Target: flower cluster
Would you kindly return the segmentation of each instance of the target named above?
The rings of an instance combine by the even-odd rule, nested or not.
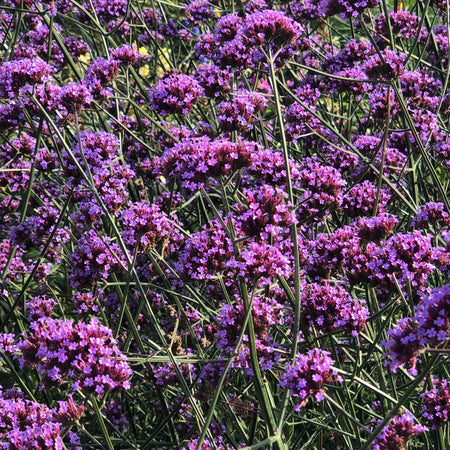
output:
[[[250,141],[241,140],[235,143],[225,139],[213,141],[206,136],[183,139],[165,152],[160,158],[155,158],[154,163],[155,167],[154,172],[156,176],[163,176],[168,179],[177,179],[183,188],[192,191],[201,190],[211,179],[227,176],[240,169],[251,166],[256,157],[255,153],[260,150],[258,145]]]
[[[392,420],[390,424],[386,425],[370,447],[374,450],[387,450],[400,448],[404,448],[404,445],[413,437],[428,430],[428,428],[417,423],[415,423],[415,418],[409,411],[405,411],[402,415],[395,416]]]
[[[315,283],[311,283],[306,286],[302,293],[301,314],[301,321],[311,327],[322,333],[328,333],[342,328],[353,335],[357,335],[365,326],[365,321],[368,316],[368,311],[362,302],[354,299],[342,288],[338,286],[322,285]]]
[[[204,95],[204,90],[195,78],[191,76],[176,72],[167,72],[164,76],[149,92],[151,108],[163,115],[170,114],[189,114],[193,107],[198,101],[200,97]]]
[[[166,215],[160,211],[159,206],[155,204],[149,205],[143,202],[133,204],[122,213],[121,219],[124,230],[122,233],[123,241],[131,248],[138,248],[145,249],[149,248],[154,249],[162,254],[170,238],[174,231],[174,226]]]
[[[21,367],[35,368],[42,378],[43,387],[48,389],[55,385],[70,381],[74,391],[79,390],[100,397],[112,389],[120,388],[129,389],[130,385],[129,379],[132,373],[125,356],[118,348],[115,340],[110,329],[102,325],[93,317],[89,323],[80,322],[75,324],[70,320],[63,320],[43,317],[31,323],[31,333],[18,345],[21,351],[20,361]]]
[[[446,378],[441,380],[434,378],[433,381],[433,388],[420,395],[423,403],[422,410],[422,418],[426,420],[426,423],[430,425],[432,430],[437,429],[446,424],[450,421],[450,387],[449,382]]]
[[[434,260],[434,252],[431,245],[430,236],[423,235],[418,231],[407,233],[398,233],[387,240],[380,248],[373,252],[369,266],[372,271],[371,281],[382,290],[393,292],[397,289],[397,284],[405,288],[403,292],[408,292],[408,285],[413,295],[413,299],[417,301],[418,292],[422,291],[431,272],[435,269]]]
[[[440,346],[447,341],[449,336],[450,324],[450,285],[446,284],[441,288],[436,288],[431,291],[429,295],[424,295],[421,301],[417,306],[416,313],[413,318],[409,318],[400,319],[394,328],[388,332],[389,339],[384,342],[388,355],[391,360],[389,364],[393,371],[407,363],[412,363],[412,370],[415,371],[416,359],[420,352],[424,352],[429,347],[435,348]]]
[[[247,132],[253,128],[252,124],[256,122],[267,105],[267,101],[262,94],[256,92],[240,91],[236,93],[231,102],[222,102],[217,105],[218,113],[217,118],[220,128],[224,131],[232,131]]]
[[[305,406],[310,397],[314,396],[315,400],[321,402],[324,398],[324,385],[341,381],[340,377],[332,366],[334,362],[330,357],[330,353],[318,348],[308,350],[307,354],[298,354],[292,364],[287,368],[280,381],[280,385],[289,390],[294,402],[294,409],[298,411]]]
[[[119,271],[124,268],[123,254],[118,244],[111,242],[109,237],[100,237],[93,229],[85,233],[78,241],[74,251],[69,257],[70,269],[69,279],[73,287],[80,288],[89,288],[95,285],[99,280],[108,279],[110,272]]]
[[[87,131],[81,133],[75,140],[70,152],[65,149],[62,153],[64,164],[64,174],[68,177],[67,184],[67,189],[73,189],[73,195],[79,201],[97,202],[92,191],[92,182],[106,207],[111,211],[117,211],[126,203],[128,198],[127,183],[134,174],[128,166],[121,163],[119,159],[120,142],[115,135],[105,132],[93,132]]]
[[[0,445],[4,450],[26,449],[63,450],[63,431],[62,424],[55,420],[52,410],[45,405],[25,398],[23,393],[17,390],[12,389],[10,390],[0,390]],[[73,449],[82,447],[68,447]]]

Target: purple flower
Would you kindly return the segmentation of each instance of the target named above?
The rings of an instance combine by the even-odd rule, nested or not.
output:
[[[307,242],[309,262],[306,268],[308,275],[316,280],[327,279],[346,266],[347,262],[351,267],[351,262],[353,258],[361,253],[359,246],[359,240],[355,233],[353,227],[347,226],[338,229],[329,235],[320,233],[314,241]]]
[[[289,228],[296,220],[294,213],[290,210],[290,206],[286,201],[287,194],[283,190],[264,184],[257,190],[245,190],[243,198],[244,203],[236,205],[237,211],[235,219],[235,226],[236,234],[243,237],[247,236],[262,241],[269,239],[276,239],[277,235],[289,233]]]
[[[129,422],[125,415],[123,411],[122,404],[118,401],[114,400],[110,400],[105,406],[105,408],[103,412],[107,419],[111,422],[113,426],[111,427],[112,431],[118,430],[122,432],[126,432],[128,430]]]
[[[322,0],[325,5],[326,9],[326,16],[332,16],[336,14],[341,14],[344,18],[353,17],[357,17],[361,13],[367,8],[375,8],[378,4],[378,0],[362,0],[358,1],[352,0]]]
[[[216,27],[215,25],[214,41],[220,44],[224,44],[226,42],[232,41],[235,37],[239,28],[243,20],[237,13],[233,13],[222,16],[217,22]]]
[[[106,31],[112,31],[120,25],[120,31],[127,33],[128,29],[128,22],[124,22],[128,9],[128,0],[94,0],[82,3],[83,9],[76,9],[76,17],[81,21],[88,24],[91,23],[93,15],[103,24],[105,24]],[[90,15],[86,14],[84,11],[90,12]]]
[[[71,56],[76,60],[81,56],[91,52],[89,45],[78,37],[76,36],[68,36],[63,38],[63,43]]]
[[[95,295],[90,292],[75,292],[72,297],[73,302],[78,314],[83,314],[91,312],[98,312],[99,309],[97,305],[96,301],[103,299],[102,291]]]
[[[440,380],[433,377],[433,388],[425,392],[420,395],[423,403],[422,410],[422,418],[425,419],[426,423],[430,425],[432,430],[436,430],[446,424],[450,421],[450,384],[449,380],[445,379]]]
[[[309,110],[300,103],[299,102],[295,102],[284,110],[284,119],[286,123],[286,134],[289,139],[294,142],[301,141],[301,139],[310,134],[315,129],[320,129],[320,121],[308,110],[314,111],[315,109],[314,105],[310,105],[309,102],[305,102],[309,108]]]
[[[267,62],[268,57],[275,58],[275,67],[281,67],[288,59],[294,55],[300,42],[299,40],[304,31],[303,26],[296,22],[281,11],[273,10],[266,10],[253,13],[247,16],[239,27],[235,39],[238,42],[246,49],[249,54],[249,58],[254,66],[260,62]]]
[[[434,111],[440,100],[440,93],[442,89],[442,82],[429,71],[425,69],[417,69],[413,71],[406,71],[400,78],[402,91],[407,105],[414,109],[421,108],[430,109]]]
[[[62,247],[70,237],[70,233],[66,227],[60,226],[55,231],[55,226],[60,214],[56,208],[49,206],[42,206],[37,208],[35,214],[27,218],[16,226],[11,227],[10,232],[10,236],[11,242],[15,245],[19,245],[23,248],[28,249],[34,246],[38,247],[42,251],[47,243],[51,235],[52,240],[46,251],[45,256],[50,260],[55,262],[60,260],[60,254]]]
[[[89,323],[80,322],[75,324],[70,320],[62,320],[43,317],[31,323],[29,333],[19,345],[22,352],[20,363],[22,367],[31,368],[36,368],[42,379],[43,386],[47,389],[67,381],[71,382],[74,390],[81,390],[85,393],[91,393],[98,397],[115,388],[123,388],[128,389],[130,386],[129,379],[132,373],[125,356],[120,351],[117,346],[111,330],[101,324],[93,317]]]
[[[176,265],[178,272],[183,279],[191,281],[194,280],[210,280],[215,278],[222,273],[227,274],[230,266],[234,260],[233,249],[231,241],[218,220],[212,220],[209,224],[204,227],[202,231],[192,234],[191,238],[187,239],[185,246],[180,252],[179,261]],[[233,274],[234,270],[230,273]]]
[[[343,188],[346,184],[340,172],[333,167],[325,165],[317,158],[311,157],[303,159],[301,169],[299,173],[299,185],[304,191],[300,201],[298,212],[299,222],[306,221],[311,217],[315,220],[318,220],[324,216],[331,207],[336,207],[341,205],[343,198]]]
[[[316,330],[320,333],[328,333],[342,329],[350,333],[355,336],[364,329],[366,319],[369,313],[363,301],[354,299],[340,286],[322,285],[315,283],[311,283],[306,285],[302,292],[301,307],[301,322]]]
[[[83,404],[76,404],[73,398],[73,394],[69,394],[67,400],[62,401],[58,401],[58,408],[54,415],[55,420],[65,426],[71,425],[79,421],[79,419],[83,416],[85,408]]]
[[[254,183],[285,187],[286,185],[286,176],[285,163],[282,152],[276,149],[269,148],[267,149],[262,149],[259,144],[252,142],[253,149],[250,168],[245,169],[245,173],[252,176],[254,178],[244,180],[246,184],[250,187],[254,188]],[[300,173],[298,164],[290,157],[288,161],[292,182],[295,187],[298,187],[299,183],[299,177]]]
[[[53,310],[57,303],[53,298],[48,298],[44,295],[40,296],[37,296],[33,298],[34,299],[26,303],[27,311],[27,316],[30,321],[34,321],[41,317],[51,317]]]
[[[267,10],[260,12],[256,12],[247,16],[241,26],[239,27],[237,36],[246,47],[254,48],[262,47],[273,44],[277,50],[286,45],[294,43],[300,36],[303,32],[303,27],[280,11],[274,10]]]
[[[212,64],[203,64],[198,66],[195,75],[196,79],[204,90],[206,96],[213,98],[220,98],[231,91],[231,86],[230,86],[232,75],[227,70],[223,70],[217,66]]]
[[[373,214],[376,201],[378,200],[378,210],[380,213],[384,213],[388,202],[391,196],[388,190],[382,187],[378,192],[378,187],[374,184],[367,180],[355,185],[344,195],[341,207],[345,214],[352,218],[360,216],[369,216]]]
[[[423,289],[428,278],[435,267],[434,262],[434,253],[430,243],[431,236],[424,236],[418,231],[406,233],[398,233],[390,238],[377,250],[373,252],[369,266],[373,273],[371,277],[373,284],[383,289],[384,291],[392,293],[397,291],[397,282],[403,290],[404,294],[408,292],[409,286],[413,295],[413,300],[417,301],[419,293]]]
[[[135,44],[131,46],[127,44],[125,44],[120,47],[111,49],[111,58],[118,61],[125,66],[133,65],[142,58]]]
[[[290,3],[290,6],[294,19],[303,24],[313,20],[322,19],[326,18],[327,10],[327,2],[320,0],[303,0],[299,1],[294,1]]]
[[[239,39],[236,38],[231,41],[227,41],[219,47],[215,49],[215,52],[212,56],[213,62],[223,69],[227,69],[233,68],[241,70],[245,70],[249,67],[251,60],[251,50],[242,43]]]
[[[216,41],[211,33],[208,32],[200,35],[198,41],[194,47],[197,58],[199,58],[201,62],[205,62],[208,59],[212,58],[217,48],[217,44]]]
[[[289,390],[294,402],[294,409],[298,411],[305,406],[310,397],[314,396],[315,400],[319,402],[323,400],[323,389],[325,384],[333,383],[342,381],[336,370],[332,368],[333,360],[329,357],[330,353],[318,348],[310,349],[307,354],[298,354],[283,374],[279,385]]]
[[[109,237],[101,237],[93,230],[89,230],[83,234],[76,244],[75,251],[69,256],[70,269],[68,278],[74,288],[89,288],[95,285],[99,281],[103,279],[108,279],[110,273],[123,270],[124,264],[122,253],[118,244],[112,243]]]
[[[399,9],[398,11],[389,11],[389,24],[394,37],[406,40],[413,38],[417,35],[418,28],[420,21],[419,17],[415,14],[407,10]],[[379,36],[376,36],[377,45],[381,48],[388,46],[389,34],[388,25],[384,15],[380,14],[375,19],[375,29]],[[422,26],[419,36],[419,43],[425,44],[428,33],[425,27]]]
[[[252,129],[254,124],[259,118],[267,104],[268,103],[264,96],[260,93],[243,90],[236,93],[231,102],[222,102],[217,105],[217,120],[222,131],[233,131],[246,132]]]
[[[75,139],[72,149],[73,158],[65,149],[62,153],[65,174],[68,178],[67,186],[74,189],[74,198],[79,201],[87,201],[95,204],[91,188],[86,189],[84,179],[75,162],[79,163],[82,171],[86,171],[85,162],[87,162],[96,189],[103,201],[110,211],[116,212],[127,202],[128,196],[127,185],[128,181],[134,174],[127,165],[122,163],[119,159],[120,153],[120,141],[112,134],[101,131],[97,132],[84,131]]]
[[[275,362],[279,361],[279,353],[273,350],[280,347],[278,344],[271,339],[270,332],[271,327],[283,323],[283,307],[275,299],[267,297],[254,297],[252,300],[252,318],[254,326],[255,340],[258,357],[262,370],[270,370]],[[234,351],[245,319],[245,312],[243,303],[239,302],[233,305],[223,304],[218,319],[218,329],[215,334],[218,349],[225,351],[227,357]],[[254,373],[251,368],[250,355],[248,344],[248,336],[245,335],[242,344],[233,360],[232,367],[245,369],[246,373],[250,375]]]
[[[419,331],[417,323],[414,319],[408,317],[406,318],[399,319],[395,327],[387,332],[388,339],[381,342],[381,343],[386,349],[386,355],[389,356],[390,361],[386,361],[384,365],[389,365],[392,371],[396,372],[398,367],[404,366],[406,364],[411,364],[410,372],[413,374],[417,374],[416,365],[418,356],[422,348],[420,342]]]
[[[364,217],[360,219],[357,223],[358,235],[362,240],[371,242],[369,241],[379,242],[384,239],[390,234],[391,234],[395,226],[398,221],[397,217],[390,214],[384,213],[377,216],[371,217]]]
[[[190,23],[195,25],[200,23],[205,22],[214,17],[214,5],[208,0],[194,0],[193,2],[189,2],[186,7],[186,16]]]
[[[17,344],[15,343],[16,337],[14,334],[10,333],[0,333],[0,352],[4,355],[12,356],[16,354],[18,352],[19,348]],[[0,359],[1,361],[1,357],[0,355]]]
[[[420,342],[422,346],[438,347],[442,344],[447,341],[450,335],[450,284],[445,285],[431,290],[429,294],[424,296],[417,307],[416,319],[418,326],[418,334],[420,338]]]
[[[172,222],[160,209],[158,205],[152,204],[151,206],[144,202],[138,202],[130,205],[127,209],[122,212],[121,220],[124,228],[122,235],[124,241],[129,247],[133,248],[137,245],[141,252],[146,249],[151,249],[161,254],[165,254],[171,236],[174,232],[174,226]]]
[[[405,69],[404,64],[406,57],[406,53],[399,54],[391,50],[387,49],[381,52],[382,60],[378,53],[376,53],[367,60],[364,65],[364,70],[369,78],[395,79],[403,75]]]
[[[51,76],[55,70],[49,64],[38,58],[23,58],[11,61],[7,61],[0,65],[0,98],[5,99],[17,97],[22,87],[29,85],[33,85],[47,81],[49,81]]]
[[[450,217],[448,213],[444,209],[444,203],[429,202],[425,204],[420,206],[419,206],[417,215],[413,219],[411,223],[412,226],[419,229],[429,229],[430,227],[435,230],[439,230],[442,228],[448,228],[450,225]]]
[[[259,149],[258,145],[250,141],[241,140],[236,143],[223,139],[212,141],[206,136],[183,139],[171,148],[167,149],[161,157],[154,160],[154,175],[178,180],[183,188],[192,191],[199,190],[220,176],[228,176],[237,170],[251,166],[255,158],[255,154]]]
[[[4,391],[0,390],[0,436],[2,448],[7,450],[24,449],[59,450],[63,450],[63,441],[62,437],[63,431],[62,424],[56,420],[53,414],[55,412],[43,404],[25,399],[23,393],[17,390],[11,389]]]
[[[25,251],[17,247],[14,252],[12,250],[14,247],[9,240],[2,240],[0,243],[0,269],[3,273],[3,271],[7,270],[6,281],[13,281],[22,278],[25,273],[28,273],[29,267],[24,263],[23,259]],[[12,257],[9,255],[13,255]]]
[[[390,423],[386,425],[371,445],[371,450],[386,450],[401,449],[405,448],[407,442],[412,438],[428,430],[428,428],[415,422],[415,418],[409,411],[405,411],[401,416],[399,415],[395,416]]]
[[[245,278],[246,282],[254,283],[258,280],[265,284],[270,285],[272,279],[281,276],[289,279],[292,269],[292,262],[289,256],[283,253],[278,246],[268,244],[267,242],[256,243],[252,241],[241,253],[241,257],[237,264],[233,262],[231,267],[239,267],[239,274]]]
[[[191,76],[176,72],[169,72],[149,91],[150,99],[150,105],[152,109],[158,111],[161,115],[172,114],[181,114],[185,115],[189,113],[197,102],[200,97],[204,95],[203,89],[195,78]]]
[[[120,61],[116,59],[107,59],[100,57],[98,57],[90,64],[83,80],[83,82],[91,92],[94,99],[99,101],[106,100],[111,93],[107,88],[118,75],[119,71]]]

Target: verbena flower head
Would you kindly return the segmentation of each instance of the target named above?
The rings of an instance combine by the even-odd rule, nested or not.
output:
[[[329,208],[341,205],[343,198],[343,187],[347,184],[339,171],[333,167],[324,164],[317,158],[311,158],[305,158],[302,162],[302,166],[299,175],[299,187],[305,190],[299,202],[298,217],[300,222],[306,220],[311,217],[315,220],[322,218],[327,212]]]
[[[369,181],[367,180],[355,185],[344,195],[341,207],[342,209],[349,217],[368,216],[372,215],[376,203],[378,206],[378,210],[380,213],[384,213],[391,196],[388,190],[384,188],[379,189],[376,185]]]
[[[311,283],[306,285],[302,292],[301,307],[301,322],[321,333],[326,333],[338,331],[341,329],[355,336],[365,327],[365,322],[369,312],[362,301],[354,299],[340,286],[322,285],[315,283]]]
[[[76,15],[81,21],[90,25],[92,16],[97,17],[105,27],[107,31],[113,31],[119,26],[121,26],[121,30],[127,32],[127,22],[124,20],[127,14],[128,4],[128,0],[94,0],[92,1],[82,3],[83,9],[76,9]],[[90,12],[90,15],[86,14],[84,11]]]
[[[341,14],[345,18],[353,17],[357,17],[361,13],[367,8],[375,8],[378,4],[378,0],[364,0],[360,1],[350,0],[324,0],[320,3],[324,3],[326,6],[326,16],[332,16],[336,14]]]
[[[190,238],[186,240],[185,246],[180,252],[179,261],[176,265],[182,278],[188,280],[209,280],[215,278],[222,273],[227,274],[230,266],[234,260],[232,243],[218,220],[212,220],[200,231],[194,234]]]
[[[226,70],[223,70],[217,66],[212,64],[203,64],[198,66],[194,76],[204,90],[206,96],[213,98],[220,98],[231,91],[230,83],[231,83],[232,74]]]
[[[438,347],[447,341],[450,336],[450,283],[441,287],[433,289],[429,294],[423,297],[417,308],[416,318],[418,326],[418,334],[420,338],[420,342],[422,346]]]
[[[316,280],[327,279],[338,272],[348,262],[353,261],[354,257],[360,254],[359,244],[359,240],[354,231],[353,227],[345,226],[328,235],[324,233],[320,233],[314,241],[307,242],[308,254],[308,262],[306,269],[308,275]]]
[[[284,234],[289,232],[289,228],[296,220],[294,212],[290,210],[291,205],[288,204],[286,200],[287,195],[281,188],[275,188],[264,183],[259,190],[245,190],[243,198],[244,204],[237,204],[237,213],[235,218],[236,222],[235,227],[237,235],[244,237],[252,237],[258,240],[276,239],[279,234]]]
[[[72,286],[76,288],[88,288],[93,286],[99,281],[103,279],[108,279],[110,273],[116,271],[120,271],[124,264],[122,252],[118,244],[112,243],[110,238],[106,236],[100,236],[93,230],[89,230],[79,239],[75,247],[75,251],[70,256],[69,261],[71,266],[68,278]]]
[[[27,85],[33,85],[44,82],[49,80],[54,71],[53,67],[39,58],[24,58],[5,62],[0,65],[0,98],[5,99],[11,99],[16,97],[19,93],[21,88]]]
[[[144,202],[130,204],[130,207],[123,211],[121,218],[123,224],[124,230],[122,234],[124,242],[131,248],[150,249],[157,251],[159,253],[163,253],[169,243],[169,239],[174,230],[174,226],[165,213],[160,211],[160,208],[155,204],[150,205]]]
[[[189,113],[202,95],[204,95],[204,91],[198,82],[194,77],[180,73],[174,72],[169,72],[149,91],[150,99],[150,107],[163,115],[170,114],[181,114],[185,115]]]
[[[217,22],[215,29],[214,37],[214,41],[220,44],[230,41],[234,39],[241,24],[243,20],[237,13],[233,13],[222,16]]]
[[[434,377],[433,378],[433,388],[425,392],[420,395],[423,403],[422,410],[422,417],[432,430],[436,430],[446,424],[450,421],[450,384],[449,380],[445,379],[440,380]]]
[[[385,362],[385,365],[389,365],[392,371],[396,372],[398,368],[407,364],[411,364],[410,373],[417,374],[416,366],[417,358],[422,348],[420,342],[419,331],[416,323],[414,319],[408,317],[406,318],[399,319],[395,327],[387,332],[388,339],[381,342],[386,348],[386,354],[390,360]]]
[[[419,229],[427,229],[431,228],[437,231],[443,228],[448,228],[450,225],[450,217],[448,213],[444,209],[444,204],[435,202],[429,202],[425,204],[420,206],[418,210],[417,214],[413,219],[411,223],[412,226]]]
[[[270,332],[271,328],[277,324],[282,324],[284,316],[282,306],[274,298],[260,297],[254,297],[252,304],[252,318],[254,325],[255,337],[257,353],[261,369],[269,371],[280,358],[280,353],[274,350],[280,347],[271,337]],[[225,358],[235,351],[236,346],[245,318],[245,310],[241,301],[233,305],[223,304],[218,319],[219,323],[215,336],[217,343],[217,348],[225,352]],[[245,369],[246,374],[253,375],[253,371],[250,360],[250,353],[248,345],[248,335],[245,334],[241,345],[238,349],[238,353],[233,359],[232,367],[237,368]]]
[[[110,329],[100,324],[96,318],[92,318],[89,323],[80,322],[75,324],[70,320],[61,320],[42,317],[31,324],[31,330],[28,336],[23,339],[19,346],[22,352],[20,363],[22,367],[35,368],[41,376],[43,385],[47,389],[65,382],[71,382],[74,391],[81,390],[85,393],[91,393],[99,398],[109,391],[116,388],[123,388],[128,389],[130,385],[129,379],[132,373],[125,356],[119,349]]]
[[[260,93],[243,90],[236,93],[231,102],[222,102],[217,105],[218,114],[217,118],[220,128],[224,131],[235,131],[246,132],[252,129],[254,124],[259,118],[264,109],[268,103],[264,96]]]
[[[236,143],[226,139],[221,139],[213,141],[207,136],[185,138],[171,148],[167,149],[161,157],[154,159],[154,172],[156,176],[163,176],[168,179],[176,179],[185,190],[196,191],[206,186],[209,182],[213,183],[215,178],[227,176],[240,169],[250,167],[260,149],[259,145],[250,141],[240,140]]]
[[[406,57],[405,53],[399,54],[391,50],[387,49],[382,52],[382,60],[378,53],[375,54],[368,59],[364,65],[364,70],[369,78],[375,78],[392,79],[397,78],[403,74],[405,69],[404,64]]]
[[[378,242],[388,237],[393,231],[395,226],[398,221],[397,217],[391,214],[385,213],[372,217],[364,217],[360,219],[357,223],[358,235],[362,240],[367,241],[371,241]]]
[[[267,46],[273,43],[278,48],[293,43],[299,38],[303,31],[302,26],[284,14],[283,12],[275,10],[267,10],[260,12],[256,12],[247,16],[238,30],[238,37],[246,47],[254,48]]]
[[[402,415],[395,416],[390,423],[386,425],[371,445],[371,450],[399,450],[404,449],[407,442],[412,438],[428,430],[428,428],[417,423],[416,422],[414,416],[409,411],[405,411]]]
[[[63,450],[63,431],[62,424],[56,420],[51,409],[47,405],[26,399],[21,391],[12,389],[4,391],[0,389],[0,442],[1,448],[10,450],[21,449]]]
[[[341,378],[332,366],[334,362],[330,357],[330,353],[319,348],[315,348],[308,351],[307,354],[298,354],[291,364],[287,368],[280,381],[280,386],[289,390],[294,402],[294,409],[298,411],[305,406],[310,397],[314,396],[315,400],[319,402],[324,399],[323,391],[324,385],[341,381]]]
[[[194,24],[198,24],[202,22],[205,22],[214,17],[214,7],[213,3],[208,0],[197,0],[188,3],[186,7],[186,16],[190,23]]]
[[[413,295],[413,300],[417,301],[419,292],[423,289],[430,274],[435,269],[434,260],[434,253],[430,242],[431,236],[427,236],[418,231],[404,233],[398,233],[387,240],[378,250],[373,253],[373,257],[369,265],[373,272],[372,279],[374,285],[392,293],[397,290],[397,283],[404,289],[404,293],[408,292],[408,285]]]

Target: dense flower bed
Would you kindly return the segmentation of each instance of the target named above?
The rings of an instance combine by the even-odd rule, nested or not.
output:
[[[449,448],[450,230],[450,133],[448,4],[439,1],[305,0],[288,2],[199,0],[192,2],[126,1],[0,0],[0,449],[209,449],[272,448],[362,449]]]

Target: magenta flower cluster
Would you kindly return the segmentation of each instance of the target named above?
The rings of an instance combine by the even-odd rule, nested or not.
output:
[[[48,388],[66,382],[70,382],[74,391],[79,390],[100,397],[109,391],[118,388],[129,389],[130,385],[129,379],[132,373],[125,357],[116,346],[116,342],[110,329],[102,325],[94,318],[88,323],[65,321],[48,317],[41,317],[32,323],[30,336],[24,337],[19,347],[22,354],[19,359],[22,367],[35,368],[42,377],[43,388]]]
[[[300,410],[308,401],[312,397],[319,402],[324,399],[323,391],[324,385],[341,381],[341,379],[336,370],[332,366],[334,361],[330,357],[329,352],[316,348],[309,350],[307,354],[299,354],[283,375],[280,381],[280,385],[290,391],[290,394],[294,401],[294,410]]]

